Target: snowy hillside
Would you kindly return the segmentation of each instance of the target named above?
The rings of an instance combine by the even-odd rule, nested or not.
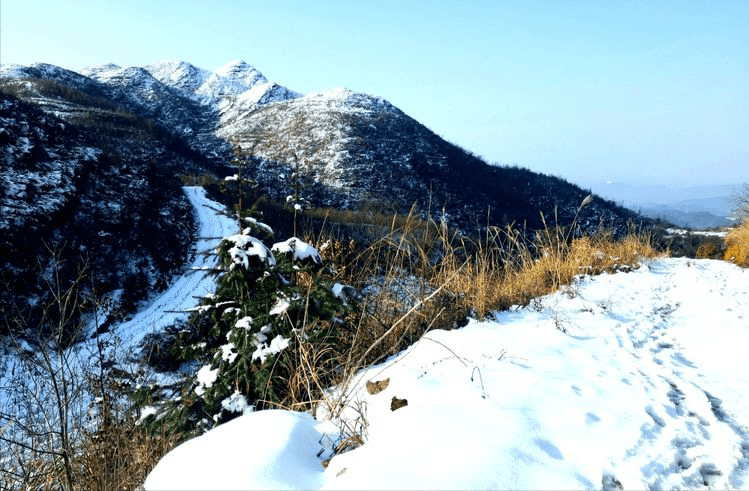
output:
[[[178,173],[201,168],[203,164],[182,147],[163,139],[163,132],[104,98],[96,83],[79,75],[46,66],[39,66],[30,71],[51,75],[67,82],[13,79],[0,79],[0,229],[3,235],[0,247],[0,331],[6,333],[11,325],[35,326],[38,319],[30,312],[49,301],[48,278],[39,272],[45,271],[54,250],[64,266],[61,274],[65,284],[78,274],[78,266],[86,263],[91,282],[99,292],[120,298],[126,310],[150,292],[157,290],[176,273],[189,246],[192,223],[191,209],[181,189]],[[5,314],[24,312],[24,321],[19,323]]]
[[[363,446],[332,457],[332,443],[340,440],[341,419],[327,420],[322,409],[314,420],[310,415],[277,410],[249,413],[175,449],[154,469],[145,484],[145,489],[265,489],[662,489],[747,488],[749,484],[749,378],[746,373],[745,349],[749,342],[749,272],[727,263],[709,260],[663,259],[650,262],[634,272],[580,278],[574,285],[532,303],[455,331],[433,331],[406,351],[380,365],[366,369],[347,391],[345,416],[351,428],[362,428]],[[389,381],[382,393],[368,393],[365,381]],[[408,403],[394,410],[397,399]]]

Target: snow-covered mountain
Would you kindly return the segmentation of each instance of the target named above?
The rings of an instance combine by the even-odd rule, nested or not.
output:
[[[242,147],[250,170],[263,192],[275,199],[282,199],[300,186],[306,199],[314,206],[356,208],[368,203],[386,211],[407,211],[415,203],[442,212],[449,223],[469,230],[488,225],[523,224],[532,229],[542,227],[539,211],[553,224],[555,215],[563,225],[570,222],[587,191],[562,180],[523,169],[489,165],[471,153],[448,142],[380,97],[339,89],[304,96],[266,79],[257,69],[242,61],[233,61],[211,72],[181,61],[164,61],[140,68],[109,65],[89,67],[78,74],[47,65],[4,67],[0,75],[18,80],[49,80],[107,100],[152,122],[199,153],[202,158],[213,166],[230,162],[235,148]],[[638,217],[614,203],[599,199],[583,210],[580,224],[593,228],[601,223],[623,230],[628,219]]]
[[[233,61],[211,72],[196,67],[186,62],[164,61],[149,66],[145,68],[151,75],[162,83],[179,91],[204,105],[219,105],[223,102],[231,102],[235,100],[244,103],[264,103],[277,100],[299,97],[300,95],[274,83],[270,83],[258,70],[242,61]]]
[[[232,125],[258,106],[266,103],[298,97],[297,93],[270,82],[255,68],[242,61],[231,62],[211,72],[180,61],[164,61],[141,68],[124,68],[111,64],[88,67],[81,72],[101,84],[112,98],[130,108],[136,108],[138,113],[159,123],[179,135],[200,152],[215,159],[228,160],[232,152],[225,138],[217,139],[218,129]]]
[[[79,273],[79,267],[86,266],[86,291],[117,297],[122,306],[131,306],[147,294],[162,287],[178,269],[190,247],[193,224],[192,210],[181,189],[177,173],[206,168],[195,157],[195,152],[160,128],[111,100],[102,86],[87,77],[47,65],[7,70],[16,75],[0,81],[0,257],[0,333],[13,323],[5,315],[23,315],[23,325],[33,329],[40,320],[32,315],[42,312],[50,292],[48,281],[53,280],[53,256],[57,256],[64,289]]]

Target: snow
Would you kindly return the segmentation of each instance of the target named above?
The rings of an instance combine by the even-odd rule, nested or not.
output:
[[[412,347],[381,364],[359,372],[347,387],[331,389],[330,398],[341,397],[347,409],[335,418],[320,408],[315,415],[278,410],[248,413],[176,448],[159,463],[145,482],[145,490],[174,489],[602,489],[748,488],[749,484],[749,378],[746,374],[745,350],[749,343],[749,272],[721,260],[655,259],[636,271],[581,278],[561,291],[482,321],[473,320],[461,330],[429,332]],[[331,449],[345,427],[361,428],[364,445],[333,457]],[[387,380],[387,388],[373,395],[367,391],[365,382]],[[405,399],[408,405],[391,411],[393,399]]]
[[[276,262],[274,257],[270,250],[258,239],[250,235],[252,232],[250,228],[246,228],[242,233],[230,236],[224,239],[235,244],[228,251],[232,260],[231,269],[238,265],[248,270],[250,266],[250,258],[256,258],[261,262],[271,268],[275,266]]]
[[[229,362],[231,365],[234,361],[238,355],[236,351],[236,346],[232,343],[228,343],[228,344],[220,346],[222,353],[222,359]]]
[[[189,94],[195,92],[205,81],[210,76],[210,72],[196,67],[189,63],[183,61],[171,60],[163,60],[151,65],[145,66],[146,70],[150,72],[152,76],[166,85],[170,86]]]
[[[260,336],[258,339],[257,347],[252,356],[253,361],[260,359],[260,363],[264,363],[267,357],[277,354],[287,348],[289,343],[290,339],[286,338],[279,334],[271,341],[270,345],[265,344]]]
[[[200,396],[204,393],[206,388],[210,388],[215,382],[217,378],[218,373],[218,369],[212,369],[209,365],[205,365],[199,369],[196,376],[198,385],[195,389],[195,393]]]
[[[227,411],[245,414],[251,413],[254,409],[253,406],[249,405],[244,395],[237,391],[235,391],[230,397],[225,399],[221,401],[222,408]]]
[[[145,407],[141,409],[140,417],[139,418],[137,424],[139,424],[150,416],[159,414],[158,413],[158,408],[154,406],[145,406]]]
[[[24,66],[19,64],[2,64],[0,67],[0,76],[10,78],[22,78],[25,76],[26,68],[28,68]]]
[[[245,316],[237,321],[235,325],[238,328],[244,328],[242,329],[250,330],[253,319],[251,316]]]
[[[147,71],[156,79],[168,86],[176,89],[186,96],[202,104],[222,106],[225,111],[237,106],[236,110],[240,113],[251,109],[256,105],[272,101],[274,93],[282,100],[300,95],[271,83],[255,68],[241,60],[232,61],[212,71],[204,70],[182,61],[164,60],[146,67]]]
[[[332,287],[331,289],[334,296],[345,301],[346,297],[344,293],[344,292],[346,285],[344,285],[340,283],[335,283]]]
[[[314,247],[298,238],[293,237],[285,241],[273,244],[271,251],[281,254],[293,253],[293,260],[303,262],[308,260],[315,264],[321,264],[322,260],[318,252]]]
[[[269,311],[269,315],[279,315],[285,313],[291,305],[289,299],[283,297],[279,297],[276,302],[273,308]]]
[[[725,237],[729,231],[725,230],[690,230],[679,228],[667,228],[666,231],[669,235],[678,235],[682,236],[689,235],[701,236],[710,237]]]
[[[319,462],[313,460],[320,435],[316,430],[313,418],[307,414],[278,410],[269,410],[250,414],[231,421],[197,439],[186,442],[165,457],[160,465],[150,474],[146,483],[146,490],[180,490],[184,491],[213,489],[230,490],[265,489],[313,489],[318,487],[322,481]],[[226,441],[237,441],[235,451],[227,452]],[[180,473],[174,473],[175,466],[182,466]],[[248,467],[249,462],[257,464]]]

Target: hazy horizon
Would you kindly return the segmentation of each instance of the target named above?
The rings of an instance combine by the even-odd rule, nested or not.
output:
[[[662,1],[655,3],[612,2],[388,1],[360,5],[336,0],[311,3],[218,0],[209,4],[192,0],[170,3],[139,0],[105,3],[91,1],[3,0],[0,10],[0,64],[48,63],[79,71],[85,66],[109,62],[122,66],[144,66],[162,60],[182,60],[209,71],[239,58],[256,67],[270,80],[304,94],[342,87],[383,97],[449,141],[459,145],[493,163],[520,166],[580,184],[607,181],[671,185],[736,184],[749,181],[749,28],[749,2]]]

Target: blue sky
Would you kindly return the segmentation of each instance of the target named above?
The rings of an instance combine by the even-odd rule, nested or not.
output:
[[[141,66],[165,59],[179,59],[210,70],[239,58],[258,68],[268,79],[305,94],[341,86],[384,97],[446,139],[476,153],[492,163],[515,164],[583,184],[608,180],[640,184],[716,184],[749,182],[749,0],[665,1],[415,1],[411,0],[359,2],[345,1],[120,0],[115,2],[84,0],[2,0],[0,7],[0,63],[45,62],[76,70],[91,64],[112,62],[121,66]]]

